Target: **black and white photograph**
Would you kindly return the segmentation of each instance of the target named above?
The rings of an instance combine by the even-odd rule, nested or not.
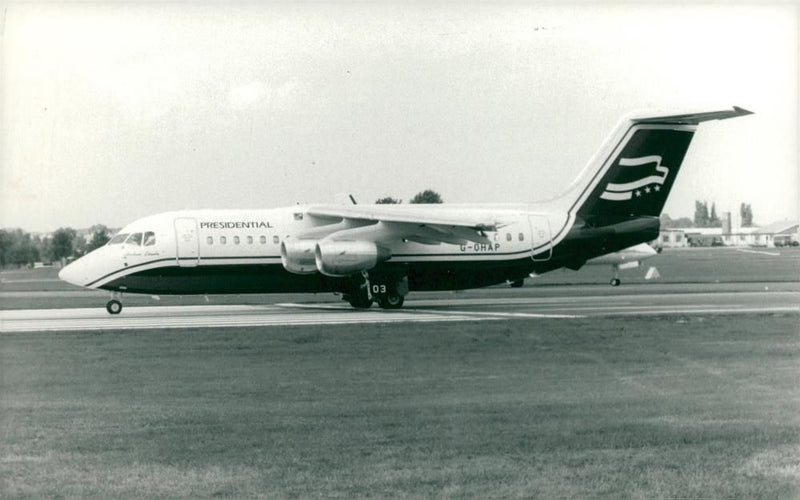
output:
[[[427,2],[11,1],[0,8],[0,498],[27,498],[670,499],[800,498],[800,6],[793,2]]]

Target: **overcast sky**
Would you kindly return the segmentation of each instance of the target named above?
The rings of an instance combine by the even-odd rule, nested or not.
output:
[[[267,208],[305,202],[331,203],[338,193],[351,193],[363,204],[388,195],[406,200],[427,187],[440,192],[447,203],[539,201],[560,194],[584,166],[623,114],[632,110],[705,111],[742,106],[756,115],[701,125],[664,210],[672,216],[692,216],[696,198],[716,203],[717,212],[738,212],[740,202],[751,203],[757,224],[798,217],[798,9],[792,4],[725,4],[664,6],[634,4],[543,6],[385,3],[381,5],[337,3],[324,4],[122,3],[10,3],[2,14],[2,162],[0,174],[0,226],[41,231],[103,223],[116,228],[149,213],[188,208]]]

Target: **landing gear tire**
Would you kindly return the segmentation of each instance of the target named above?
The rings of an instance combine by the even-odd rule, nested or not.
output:
[[[384,309],[400,309],[404,302],[404,297],[400,295],[396,294],[387,294],[378,298],[379,306]]]
[[[351,295],[345,296],[345,300],[347,300],[352,307],[359,309],[367,309],[371,307],[373,303],[373,300],[365,295]]]
[[[110,300],[106,305],[107,312],[112,315],[116,315],[120,313],[123,307],[121,302],[117,300]]]
[[[614,287],[619,286],[621,283],[620,279],[616,278],[614,278],[610,281],[610,285]]]
[[[513,288],[519,288],[524,286],[524,279],[519,279],[510,282],[510,287]]]

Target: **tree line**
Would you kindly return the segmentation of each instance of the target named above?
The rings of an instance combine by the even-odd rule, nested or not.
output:
[[[416,194],[409,202],[411,204],[439,204],[443,203],[441,196],[438,192],[430,189],[427,189]],[[392,197],[384,197],[379,199],[374,203],[378,204],[401,204],[403,200]]]
[[[81,233],[70,227],[60,228],[49,236],[33,235],[20,229],[0,229],[0,267],[12,266],[17,267],[31,266],[37,262],[51,263],[79,257],[107,243],[111,236],[109,230],[106,226],[98,224],[90,228],[91,237],[87,240]]]
[[[708,202],[696,200],[695,207],[694,218],[683,217],[678,219],[672,219],[669,215],[665,213],[661,215],[661,225],[666,228],[685,227],[696,227],[700,228],[717,227],[722,227],[722,219],[718,216],[714,202],[711,203],[711,208],[709,209]],[[740,208],[740,215],[741,227],[753,227],[753,216],[752,209],[750,204],[741,203]]]

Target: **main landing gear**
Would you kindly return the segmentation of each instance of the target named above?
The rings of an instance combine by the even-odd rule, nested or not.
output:
[[[364,271],[357,277],[351,292],[344,294],[343,299],[347,301],[353,307],[359,309],[369,309],[376,300],[382,309],[397,309],[401,308],[404,302],[404,297],[408,292],[408,281],[406,277],[378,276],[371,278],[368,272]]]
[[[612,266],[614,272],[614,276],[613,277],[610,281],[610,285],[613,287],[619,286],[621,283],[620,279],[618,277],[619,272],[619,268],[616,264]]]

